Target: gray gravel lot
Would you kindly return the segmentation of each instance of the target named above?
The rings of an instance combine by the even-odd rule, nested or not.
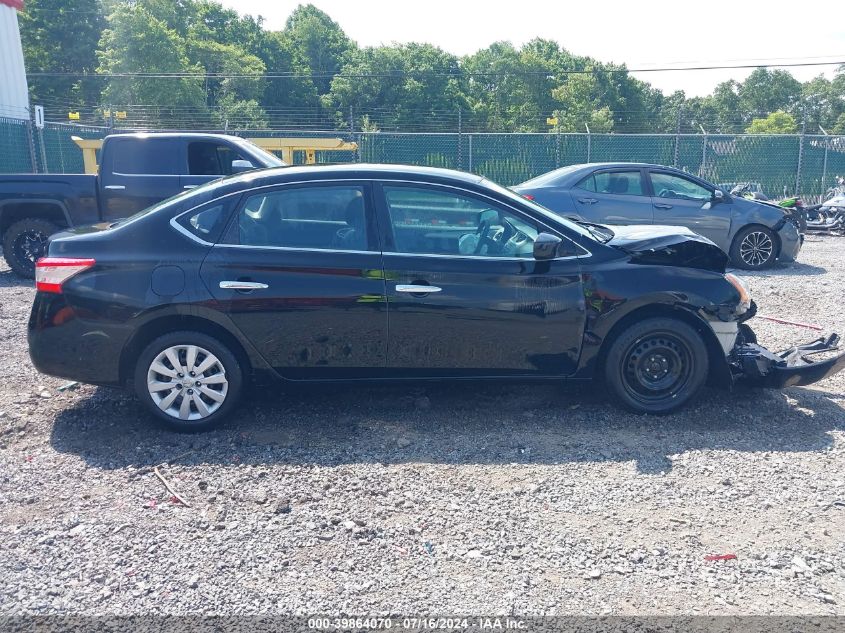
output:
[[[788,391],[708,391],[695,407],[661,419],[628,415],[606,403],[602,393],[547,386],[330,387],[278,395],[254,392],[227,427],[198,437],[173,434],[155,425],[128,394],[86,386],[59,393],[63,381],[38,375],[27,358],[25,327],[34,290],[0,265],[0,613],[390,613],[541,614],[845,614],[845,376]],[[816,323],[845,333],[843,239],[810,237],[798,264],[748,276],[762,314]],[[761,342],[775,348],[814,337],[810,331],[754,320]],[[151,469],[159,469],[191,506],[176,504]],[[735,553],[736,560],[706,562],[705,555]]]

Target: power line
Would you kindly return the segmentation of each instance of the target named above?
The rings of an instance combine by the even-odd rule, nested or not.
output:
[[[808,62],[698,66],[678,67],[599,69],[588,69],[548,71],[515,71],[493,72],[467,71],[459,70],[454,72],[400,71],[385,73],[302,73],[298,72],[270,73],[149,73],[145,72],[117,73],[58,72],[40,71],[29,72],[27,76],[38,77],[108,78],[153,78],[157,79],[174,78],[220,79],[239,78],[271,79],[280,78],[341,78],[354,79],[377,78],[434,77],[448,77],[452,78],[473,77],[528,76],[543,76],[551,78],[561,75],[640,73],[663,72],[684,72],[693,71],[804,67],[845,65],[845,59],[838,61]]]

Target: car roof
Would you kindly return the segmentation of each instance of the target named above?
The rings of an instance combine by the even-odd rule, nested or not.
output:
[[[684,173],[674,167],[651,163],[617,161],[615,162],[596,162],[568,165],[532,178],[513,188],[518,191],[530,190],[534,187],[557,186],[565,187],[576,183],[591,172],[599,169],[638,168],[652,168]]]
[[[461,171],[439,168],[386,164],[353,163],[354,164],[290,166],[253,170],[224,178],[225,183],[237,186],[248,183],[251,187],[302,180],[340,179],[382,179],[401,180],[406,178],[412,180],[420,179],[433,182],[447,182],[477,185],[484,180],[481,176]]]
[[[233,135],[212,133],[192,132],[132,132],[122,133],[118,132],[110,135],[107,138],[115,137],[144,139],[149,138],[182,138],[203,140],[212,139],[218,140],[223,139],[238,142],[242,142],[247,139]]]

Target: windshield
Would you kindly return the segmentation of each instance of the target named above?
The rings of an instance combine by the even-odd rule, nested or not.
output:
[[[255,167],[276,167],[287,166],[287,164],[270,152],[265,150],[257,145],[245,139],[241,139],[237,142],[246,148],[248,152],[259,155],[265,162],[265,164]]]
[[[489,180],[483,179],[480,183],[511,199],[529,207],[541,216],[550,220],[554,223],[561,224],[580,235],[587,237],[593,240],[604,241],[608,241],[597,236],[597,235],[583,224],[561,216],[555,213],[543,206]]]

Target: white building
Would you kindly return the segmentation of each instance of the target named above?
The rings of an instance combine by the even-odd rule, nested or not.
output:
[[[23,9],[23,0],[0,0],[0,117],[24,119],[29,119],[29,110],[28,91],[24,60],[17,17],[17,10]]]

